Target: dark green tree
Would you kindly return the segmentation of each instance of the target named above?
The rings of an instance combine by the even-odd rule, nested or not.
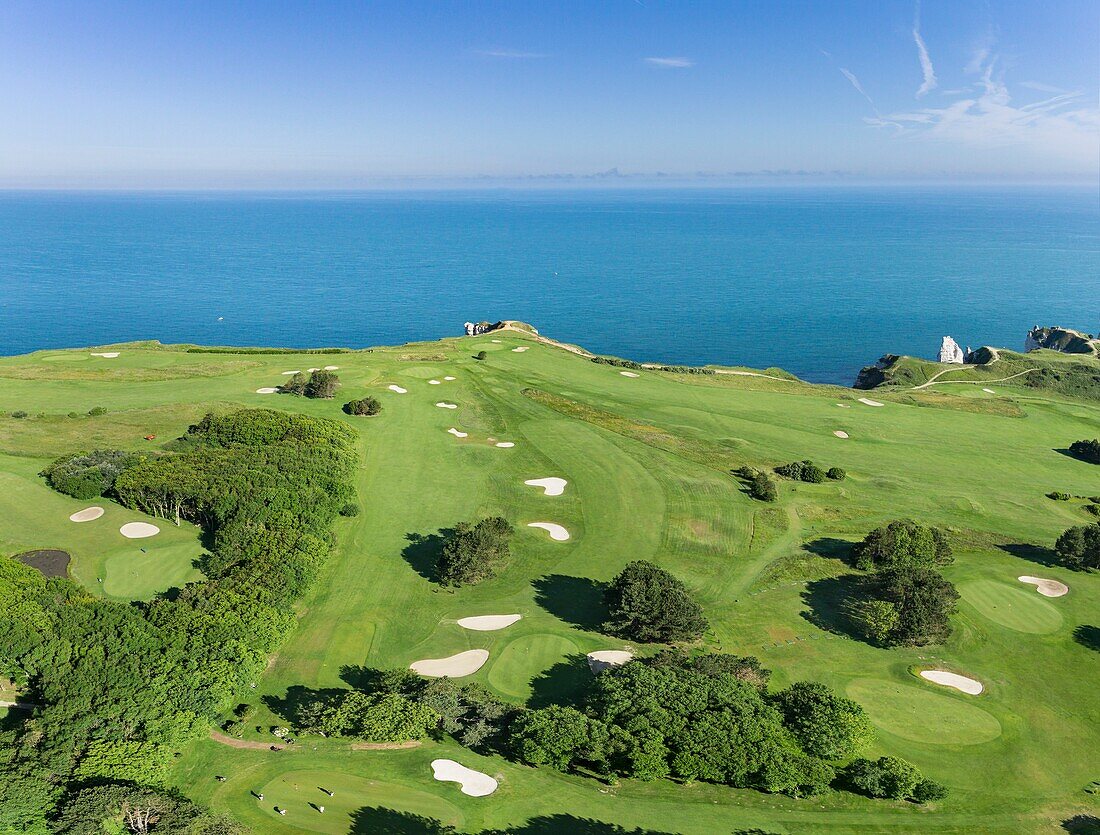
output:
[[[382,408],[380,401],[373,397],[367,397],[350,401],[341,408],[346,414],[356,416],[373,416],[379,414]]]
[[[694,640],[702,635],[708,625],[701,608],[691,597],[685,585],[670,573],[647,561],[631,561],[611,582],[605,592],[605,601],[610,612],[605,627],[609,632],[640,641],[660,642]]]
[[[1094,439],[1092,440],[1081,440],[1073,442],[1070,447],[1070,453],[1081,460],[1095,464],[1100,464],[1100,439]]]
[[[823,684],[812,682],[798,682],[774,696],[774,703],[783,715],[784,723],[807,753],[826,759],[846,759],[870,744],[874,738],[874,729],[862,707],[852,700],[838,696]]]
[[[502,517],[490,517],[474,523],[459,522],[444,544],[439,561],[438,570],[440,581],[443,585],[456,586],[474,584],[491,577],[510,554],[510,542],[515,529]]]
[[[335,373],[324,370],[318,370],[312,372],[304,387],[303,393],[306,398],[313,398],[328,399],[333,397],[339,385],[339,379]]]
[[[926,567],[949,564],[953,558],[951,548],[943,532],[936,528],[923,526],[911,520],[904,519],[893,521],[871,532],[854,550],[857,568],[868,571],[887,568]]]
[[[932,568],[897,568],[879,572],[871,583],[871,599],[887,602],[896,610],[897,620],[893,627],[880,642],[886,645],[921,645],[944,642],[951,633],[950,617],[955,610],[959,596],[954,586]]]
[[[1075,570],[1091,570],[1100,569],[1100,523],[1078,526],[1067,529],[1058,539],[1055,546],[1055,553],[1064,565]]]
[[[605,727],[574,708],[556,705],[522,712],[513,721],[509,738],[509,747],[516,757],[530,765],[548,765],[563,771],[582,763],[601,763],[605,757],[607,732]]]

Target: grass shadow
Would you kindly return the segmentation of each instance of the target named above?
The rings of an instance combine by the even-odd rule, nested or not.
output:
[[[533,581],[536,603],[551,614],[568,623],[589,631],[599,631],[607,616],[607,610],[603,600],[604,584],[588,578],[551,574],[539,578]]]
[[[580,704],[586,691],[593,681],[593,676],[589,667],[587,656],[582,653],[576,653],[539,674],[531,681],[532,695],[528,701],[528,706],[536,709],[558,704],[576,707]]]
[[[382,807],[363,807],[354,811],[351,816],[352,824],[348,835],[451,835],[457,831],[453,826],[447,825],[436,819],[411,813],[398,811]]]
[[[1089,464],[1096,465],[1096,462],[1085,456],[1074,453],[1070,448],[1053,448],[1053,451],[1076,461]]]
[[[996,546],[1001,550],[1012,555],[1046,567],[1060,566],[1060,562],[1052,549],[1025,543],[1011,543]]]
[[[802,544],[803,549],[810,553],[823,558],[838,560],[848,565],[854,565],[854,551],[857,543],[832,537],[821,537]]]
[[[802,617],[824,631],[863,640],[863,635],[852,615],[852,602],[863,599],[867,578],[861,575],[846,574],[839,577],[822,579],[808,583],[802,594],[802,599],[810,611],[801,612]]]
[[[1066,820],[1061,823],[1061,828],[1072,835],[1100,835],[1100,817],[1084,814],[1080,814]]]
[[[433,583],[439,583],[438,567],[444,544],[453,533],[453,529],[446,528],[430,534],[423,534],[412,532],[406,534],[406,539],[409,543],[402,551],[402,556],[411,567],[421,576]]]
[[[300,685],[294,685],[287,689],[286,693],[282,698],[272,695],[265,695],[261,699],[271,712],[293,726],[297,726],[302,709],[315,702],[331,703],[335,699],[347,693],[347,690],[339,688],[326,688],[318,689],[310,688]]]
[[[1100,652],[1100,627],[1092,625],[1080,625],[1075,628],[1073,635],[1075,641],[1081,645],[1096,652]]]

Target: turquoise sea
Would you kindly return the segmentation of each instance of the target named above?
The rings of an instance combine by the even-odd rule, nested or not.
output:
[[[964,344],[1020,347],[1031,324],[1058,324],[1095,332],[1100,326],[1100,198],[1093,188],[845,188],[471,191],[376,193],[0,193],[0,354],[137,339],[240,345],[363,347],[458,334],[465,320],[512,318],[530,321],[547,334],[601,352],[647,361],[781,366],[810,380],[851,383],[859,367],[887,352],[933,356],[944,334]]]

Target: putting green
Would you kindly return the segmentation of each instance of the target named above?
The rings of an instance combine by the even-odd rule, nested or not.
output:
[[[1055,606],[1044,600],[1031,589],[1027,590],[992,580],[978,580],[959,585],[958,589],[962,598],[973,606],[985,617],[1009,629],[1032,634],[1047,634],[1057,631],[1063,624],[1062,615]]]
[[[427,792],[394,783],[368,779],[341,772],[314,770],[287,771],[255,791],[265,796],[263,801],[253,799],[266,818],[308,831],[343,834],[352,831],[353,814],[364,807],[398,808],[404,811],[433,818],[458,827],[465,821],[461,811],[448,801]],[[433,779],[429,768],[424,775],[429,782]],[[278,815],[275,807],[286,810],[286,815]],[[309,804],[326,809],[323,814]],[[323,789],[333,792],[331,797]]]
[[[147,599],[158,593],[202,578],[202,574],[193,564],[201,551],[201,546],[196,542],[175,542],[163,547],[151,547],[143,554],[138,546],[120,553],[113,553],[104,561],[104,592],[113,597],[132,599]]]
[[[531,680],[540,673],[548,669],[555,664],[565,660],[568,655],[579,652],[579,647],[571,640],[560,635],[544,634],[531,634],[514,639],[499,653],[488,674],[489,683],[500,692],[510,696],[526,699],[531,695]]]
[[[862,704],[874,725],[887,732],[911,741],[927,744],[960,745],[973,745],[988,742],[1000,736],[1001,728],[999,721],[983,709],[948,696],[925,690],[918,686],[898,683],[879,679],[855,679],[846,688],[847,695]]]

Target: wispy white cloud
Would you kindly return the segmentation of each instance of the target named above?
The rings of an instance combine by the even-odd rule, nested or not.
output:
[[[694,61],[685,57],[646,57],[644,61],[652,66],[664,69],[676,69],[689,68],[695,65]]]
[[[1071,91],[1051,85],[1035,81],[1021,81],[1018,86],[1038,91],[1056,94],[1064,94]]]
[[[486,57],[508,59],[537,59],[549,57],[548,54],[507,49],[478,49],[472,51],[476,54]]]
[[[922,83],[915,96],[920,98],[937,87],[937,80],[931,59],[925,43],[920,32],[920,5],[918,0],[914,16],[914,22],[912,33],[918,51],[918,55],[923,77]]]
[[[846,68],[840,66],[839,70],[848,80],[856,91],[867,100],[870,105],[875,108],[874,102],[866,92],[857,76]]]

